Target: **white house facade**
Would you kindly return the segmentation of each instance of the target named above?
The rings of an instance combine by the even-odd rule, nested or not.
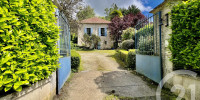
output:
[[[108,21],[95,17],[93,18],[86,19],[82,21],[81,21],[79,25],[81,27],[78,30],[78,44],[79,46],[83,46],[84,44],[83,40],[83,36],[84,34],[88,34],[90,37],[93,33],[94,34],[100,37],[101,41],[98,46],[98,49],[111,49],[113,44],[112,39],[111,41],[110,34],[108,28],[108,23],[109,25],[110,21]]]

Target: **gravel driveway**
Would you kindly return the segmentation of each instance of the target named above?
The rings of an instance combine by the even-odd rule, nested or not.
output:
[[[111,93],[121,96],[126,97],[133,97],[131,98],[138,97],[148,97],[155,96],[155,88],[152,88],[147,85],[145,81],[142,80],[139,76],[132,74],[128,71],[121,69],[119,64],[112,58],[113,53],[109,53],[111,52],[109,51],[81,51],[79,52],[82,58],[82,64],[84,71],[74,74],[73,78],[72,78],[69,83],[68,81],[62,89],[60,95],[55,98],[55,100],[104,100],[106,96],[107,96]]]

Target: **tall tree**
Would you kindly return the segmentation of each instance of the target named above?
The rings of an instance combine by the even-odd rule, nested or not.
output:
[[[60,2],[60,4],[62,8],[61,12],[63,12],[67,18],[70,26],[70,29],[71,33],[77,33],[78,31],[78,26],[79,28],[78,23],[77,19],[76,21],[76,16],[73,16],[82,8],[83,4],[83,0],[59,0]]]
[[[92,8],[88,5],[89,6],[87,6],[78,12],[77,15],[78,20],[80,21],[85,19],[94,17],[95,15],[94,9]]]
[[[104,10],[106,15],[106,17],[105,15],[106,20],[111,20],[111,13],[115,10],[119,10],[118,6],[114,3],[113,3],[111,7],[112,8],[107,8]]]
[[[124,16],[129,14],[133,14],[134,15],[140,12],[141,12],[139,8],[138,8],[134,5],[132,5],[127,8],[129,9],[122,8],[120,9],[122,13]]]
[[[119,17],[123,17],[123,16],[120,10],[115,10],[111,12],[110,15],[111,20],[112,19],[117,16]]]
[[[139,13],[135,15],[131,14],[127,15],[122,18],[121,18],[117,16],[112,19],[110,25],[109,23],[108,27],[110,30],[111,37],[115,42],[115,44],[118,44],[119,40],[121,40],[121,37],[123,30],[127,29],[129,27],[134,27],[140,19],[144,19],[145,17],[143,14]],[[116,46],[115,47],[116,49]]]

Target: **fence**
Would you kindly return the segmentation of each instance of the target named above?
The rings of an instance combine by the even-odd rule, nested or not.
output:
[[[155,81],[156,82],[160,82],[162,75],[162,63],[161,56],[162,56],[160,51],[161,49],[161,40],[160,35],[161,37],[160,22],[159,24],[161,15],[162,14],[158,13],[150,17],[146,17],[145,19],[139,21],[139,22],[135,27],[136,32],[135,39],[136,57],[136,71],[142,74]]]

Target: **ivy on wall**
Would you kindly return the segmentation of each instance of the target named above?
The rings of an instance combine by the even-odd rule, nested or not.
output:
[[[187,0],[173,7],[171,15],[172,15],[171,20],[172,18],[172,30],[173,30],[170,41],[170,48],[172,52],[172,60],[175,69],[183,69],[192,70],[198,72],[200,72],[200,11],[200,0]]]
[[[59,28],[55,25],[56,19],[54,14],[56,6],[54,6],[51,0],[1,0],[0,3],[0,90],[6,92],[10,90],[21,91],[23,86],[27,85],[31,85],[31,84],[43,79],[48,78],[48,76],[57,69],[59,65],[58,62],[59,57],[56,43],[59,37]]]

